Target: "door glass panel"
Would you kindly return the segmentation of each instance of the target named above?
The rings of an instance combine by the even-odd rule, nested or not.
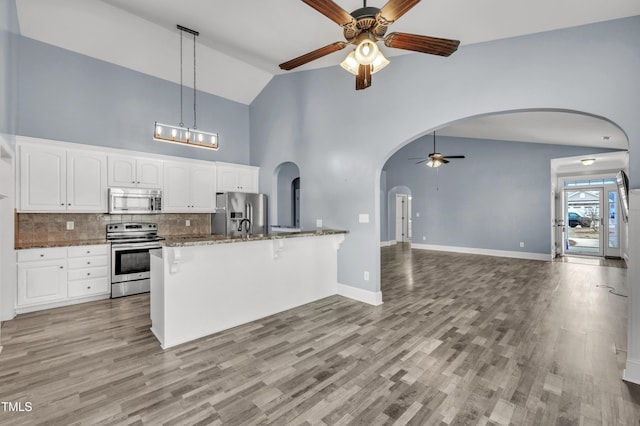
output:
[[[608,248],[619,248],[619,233],[618,210],[618,202],[617,200],[618,196],[617,191],[608,191]]]
[[[602,251],[600,222],[600,211],[601,189],[565,189],[565,218],[566,230],[565,253],[573,254],[601,255]]]

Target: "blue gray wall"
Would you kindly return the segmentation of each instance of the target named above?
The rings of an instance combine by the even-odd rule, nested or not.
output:
[[[424,163],[417,165],[407,158],[424,157],[432,150],[432,135],[427,135],[407,145],[394,154],[385,165],[387,187],[408,186],[412,195],[413,243],[424,244],[547,254],[551,253],[550,159],[606,152],[601,149],[503,141],[443,137],[437,136],[438,151],[446,155],[465,155],[466,159],[454,159],[448,164],[436,169],[426,167]],[[390,220],[386,225],[388,232],[388,240],[395,240],[394,197],[389,199]],[[519,247],[520,242],[526,243],[524,248]]]
[[[16,125],[17,79],[17,44],[19,29],[15,0],[0,0],[0,133],[10,136],[14,134]]]
[[[346,229],[350,232],[339,250],[339,279],[341,283],[372,291],[379,291],[380,191],[381,168],[397,149],[443,125],[482,114],[539,108],[586,112],[609,119],[625,130],[630,142],[630,179],[633,187],[640,187],[640,78],[640,16],[567,29],[465,46],[449,58],[415,54],[393,57],[389,66],[373,77],[373,86],[363,91],[355,92],[353,76],[336,67],[276,76],[251,105],[251,163],[261,167],[261,190],[271,192],[271,177],[276,167],[284,161],[293,161],[299,166],[304,187],[301,212],[303,227],[314,228],[316,218],[322,218],[325,226]],[[368,213],[371,219],[369,223],[358,223],[359,213]],[[364,281],[363,271],[370,271],[371,281]]]
[[[197,96],[198,127],[204,131],[220,132],[220,147],[218,151],[207,150],[154,141],[152,137],[154,121],[177,125],[180,121],[180,86],[173,83],[21,36],[19,47],[19,96],[17,134],[94,145],[208,160],[215,160],[249,164],[249,107],[220,97],[199,92]],[[184,124],[193,124],[192,103],[192,89],[186,89],[184,100]],[[179,70],[179,60],[174,63],[169,60],[167,66],[176,66]]]

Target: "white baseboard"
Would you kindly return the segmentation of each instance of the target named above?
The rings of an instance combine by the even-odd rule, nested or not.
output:
[[[634,383],[640,385],[640,360],[634,360],[628,358],[626,363],[626,367],[623,373],[623,380],[629,382]]]
[[[81,298],[49,303],[45,304],[28,306],[22,307],[17,307],[15,311],[17,315],[20,314],[55,308],[63,307],[77,304],[107,299],[111,297],[111,293],[106,293],[94,296],[82,297]]]
[[[397,244],[395,240],[391,240],[389,241],[382,241],[380,244],[381,247],[385,247]]]
[[[382,291],[374,292],[338,283],[337,286],[337,294],[355,300],[375,306],[382,305]]]
[[[512,258],[545,261],[551,261],[552,259],[551,254],[545,254],[525,252],[511,251],[502,250],[484,249],[464,247],[446,246],[426,244],[412,244],[412,248],[424,250],[429,250],[450,252],[470,254],[486,255],[491,256]]]

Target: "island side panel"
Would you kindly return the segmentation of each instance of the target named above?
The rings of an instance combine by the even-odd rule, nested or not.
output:
[[[334,235],[246,242],[178,247],[164,247],[163,254],[165,264],[164,289],[164,348],[173,346],[336,294],[337,288],[337,250],[344,235]]]
[[[165,311],[164,307],[165,303],[164,288],[165,264],[163,260],[163,249],[151,250],[150,263],[150,305],[151,331],[159,341],[162,347],[164,347],[164,325]]]

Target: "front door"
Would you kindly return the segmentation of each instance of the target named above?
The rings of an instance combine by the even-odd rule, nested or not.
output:
[[[603,256],[604,252],[603,236],[604,224],[602,217],[604,211],[603,188],[591,188],[573,188],[564,190],[564,219],[565,223],[564,244],[564,254]]]

